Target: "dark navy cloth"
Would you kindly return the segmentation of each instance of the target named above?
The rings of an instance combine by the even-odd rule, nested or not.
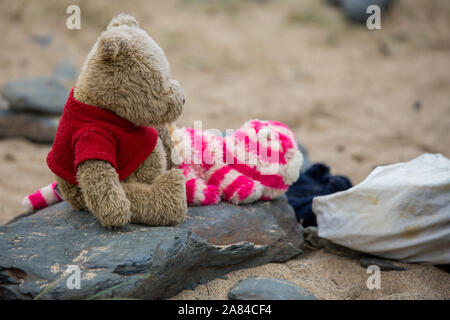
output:
[[[300,174],[299,178],[295,183],[291,185],[286,194],[290,205],[294,208],[298,222],[302,222],[304,227],[311,226],[317,226],[316,217],[312,210],[312,202],[314,197],[331,194],[340,191],[346,190],[352,187],[351,181],[346,176],[331,176],[329,167],[320,163],[315,163],[305,172]]]

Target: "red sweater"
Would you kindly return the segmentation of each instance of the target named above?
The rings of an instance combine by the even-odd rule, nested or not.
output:
[[[76,178],[77,166],[84,161],[94,159],[108,161],[116,170],[121,181],[131,175],[152,152],[157,142],[158,132],[152,127],[138,127],[133,124],[106,110],[79,102],[73,98],[73,88],[64,107],[63,114],[58,127],[52,149],[47,157],[47,163],[50,169],[58,176],[73,184],[78,185]]]

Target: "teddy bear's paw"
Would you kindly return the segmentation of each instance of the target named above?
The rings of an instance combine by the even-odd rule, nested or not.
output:
[[[130,222],[131,218],[130,202],[126,199],[119,199],[109,199],[108,204],[103,206],[102,209],[96,212],[93,212],[103,226],[111,229],[115,228],[120,227]]]
[[[185,218],[187,211],[185,177],[182,170],[174,168],[164,173],[155,180],[153,184],[158,191],[166,201],[164,201],[164,212],[166,212],[164,219],[165,220],[164,225],[175,225],[181,223]]]

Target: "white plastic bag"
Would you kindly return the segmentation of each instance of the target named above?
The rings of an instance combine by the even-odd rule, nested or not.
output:
[[[372,254],[376,256],[408,262],[431,264],[450,264],[450,160],[439,154],[424,154],[409,162],[377,167],[363,182],[348,190],[326,196],[316,197],[313,201],[313,210],[317,217],[319,236],[338,244],[362,252]]]

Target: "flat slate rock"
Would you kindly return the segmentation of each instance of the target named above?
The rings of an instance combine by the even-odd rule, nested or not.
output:
[[[56,134],[58,124],[58,120],[43,116],[30,114],[20,113],[5,109],[0,109],[0,138],[22,137],[37,143],[50,144],[52,143]]]
[[[251,277],[240,281],[229,291],[228,296],[230,300],[317,300],[317,298],[307,290],[293,283],[287,281],[276,279]]]
[[[197,285],[224,275],[231,271],[272,262],[282,262],[300,254],[303,237],[302,228],[296,221],[293,209],[289,206],[285,196],[270,202],[259,202],[252,205],[240,206],[224,203],[215,206],[191,207],[184,222],[177,227],[150,227],[131,224],[114,231],[105,229],[91,214],[84,212],[73,212],[65,201],[28,216],[16,220],[0,227],[0,299],[72,299],[122,297],[151,299],[168,298],[185,289],[192,289]],[[70,265],[75,265],[80,271],[80,289],[69,289],[68,283],[73,283],[77,273]]]
[[[66,101],[68,97],[70,90],[64,82],[56,76],[37,76],[39,77],[26,78],[6,83],[2,90],[3,98],[9,102],[11,110],[23,112],[29,112],[42,114],[61,115]]]

